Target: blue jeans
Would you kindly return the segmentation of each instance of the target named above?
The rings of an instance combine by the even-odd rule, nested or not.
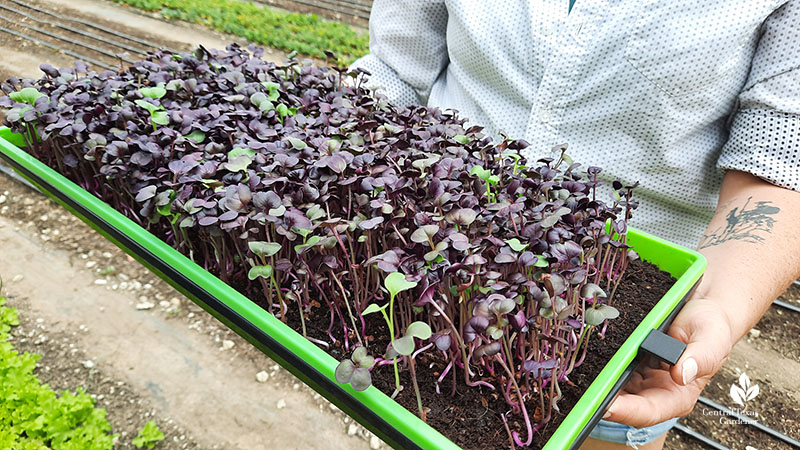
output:
[[[590,437],[600,440],[617,443],[625,444],[635,449],[639,446],[653,441],[660,436],[668,431],[674,426],[678,419],[674,418],[649,427],[638,429],[630,426],[604,420],[600,421],[591,432]]]

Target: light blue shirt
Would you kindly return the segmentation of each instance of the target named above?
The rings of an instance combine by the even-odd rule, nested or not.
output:
[[[635,194],[642,204],[631,222],[637,227],[688,246],[695,247],[716,206],[724,169],[745,170],[783,187],[800,188],[800,25],[800,0],[640,0],[582,0],[569,11],[561,0],[375,0],[370,21],[370,54],[354,63],[372,72],[371,84],[381,89],[393,102],[453,108],[494,136],[502,130],[512,137],[526,139],[531,145],[523,154],[530,159],[548,155],[553,146],[566,143],[575,162],[603,167],[605,178],[642,183]]]

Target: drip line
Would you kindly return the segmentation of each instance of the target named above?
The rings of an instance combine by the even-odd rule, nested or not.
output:
[[[307,6],[321,9],[331,11],[342,14],[354,16],[364,19],[368,20],[370,14],[359,11],[341,9],[340,7],[334,6],[328,6],[315,2],[303,0],[291,0],[291,2],[301,4]]]
[[[4,32],[21,38],[26,39],[51,49],[73,57],[96,66],[111,70],[115,70],[115,68],[102,62],[86,56],[79,54],[67,49],[63,49],[59,47],[31,36],[8,29],[4,27],[0,27],[0,32]]]
[[[74,44],[113,58],[118,58],[124,61],[132,64],[134,61],[124,56],[115,54],[90,44],[80,41],[72,39],[43,30],[33,26],[27,25],[26,28],[52,38]],[[0,15],[0,19],[13,23],[17,22],[4,16]]]
[[[733,450],[728,447],[723,445],[692,429],[680,423],[676,423],[674,427],[677,430],[717,450]]]
[[[8,0],[16,4],[55,18],[82,24],[114,36],[132,41],[150,48],[160,48],[175,54],[180,53],[180,51],[130,35],[84,20],[76,18],[65,17],[49,10],[32,5],[26,3],[18,0]]]
[[[53,22],[41,19],[13,8],[0,4],[0,8],[4,9],[13,13],[21,15],[36,22],[60,28],[70,32],[74,33],[112,45],[138,54],[147,55],[146,51],[138,48],[129,46],[123,43],[92,34],[83,30]]]

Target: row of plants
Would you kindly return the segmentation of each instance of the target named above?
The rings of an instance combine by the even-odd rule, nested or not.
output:
[[[559,410],[560,389],[619,312],[613,306],[614,292],[635,253],[626,244],[627,222],[637,203],[630,198],[633,187],[613,182],[614,197],[607,203],[597,197],[599,167],[580,168],[564,153],[532,163],[518,156],[528,143],[505,138],[497,143],[453,113],[420,106],[398,108],[363,86],[367,72],[297,65],[278,66],[261,60],[261,49],[229,46],[226,52],[199,49],[193,54],[155,53],[120,73],[92,71],[80,62],[73,70],[42,66],[45,76],[38,80],[8,80],[0,105],[10,109],[6,124],[26,137],[29,151],[257,302],[284,322],[297,316],[301,333],[325,349],[338,348],[350,356],[338,365],[336,379],[359,390],[369,387],[373,370],[393,370],[396,394],[402,390],[399,370],[409,370],[421,419],[427,419],[415,374],[430,367],[416,364],[422,354],[439,362],[438,393],[453,396],[458,383],[494,391],[504,398],[512,415],[522,418],[523,430],[507,428],[516,445],[525,445]],[[318,310],[327,317],[327,340],[310,336],[305,323]]]
[[[326,59],[326,51],[331,51],[338,55],[340,64],[348,64],[368,53],[368,35],[359,34],[346,24],[325,20],[316,15],[286,12],[248,1],[234,0],[114,0],[115,2],[150,12],[157,12],[164,18],[182,20],[202,25],[214,30],[242,37],[251,42],[290,52],[295,51],[301,54],[321,59]]]
[[[17,309],[5,306],[5,297],[0,296],[0,449],[37,450],[44,448],[59,450],[104,450],[111,449],[117,434],[110,434],[111,428],[104,409],[94,407],[94,400],[79,387],[75,393],[64,391],[58,395],[45,384],[40,382],[34,372],[39,355],[29,353],[19,354],[9,341],[11,328],[19,325]],[[132,441],[136,447],[152,449],[164,437],[154,421],[150,421]]]

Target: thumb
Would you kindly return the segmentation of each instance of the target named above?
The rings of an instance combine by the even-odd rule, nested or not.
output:
[[[725,317],[700,317],[694,316],[692,320],[685,323],[676,322],[669,330],[669,334],[687,344],[686,349],[676,365],[671,367],[670,372],[671,377],[676,384],[687,385],[699,378],[709,378],[719,370],[727,359],[731,349],[730,328]]]

